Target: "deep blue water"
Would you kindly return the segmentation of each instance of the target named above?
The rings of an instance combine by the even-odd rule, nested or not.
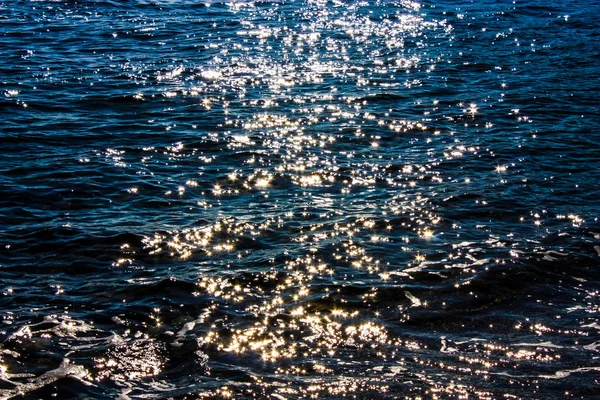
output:
[[[593,1],[299,1],[50,1],[0,1],[0,397],[141,399],[254,398],[444,398],[507,399],[600,398],[600,3]]]

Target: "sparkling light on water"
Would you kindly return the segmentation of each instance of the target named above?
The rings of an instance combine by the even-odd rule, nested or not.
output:
[[[572,61],[551,37],[561,32],[581,41],[582,14],[529,10],[525,4],[433,4],[411,1],[314,1],[176,3],[163,1],[122,4],[68,4],[40,0],[26,6],[0,5],[7,13],[7,76],[0,79],[3,104],[11,109],[6,121],[7,166],[2,165],[7,231],[0,275],[4,304],[0,376],[6,387],[0,396],[12,397],[59,385],[113,398],[384,398],[518,398],[563,395],[562,381],[585,398],[597,385],[599,340],[597,274],[592,266],[600,256],[600,235],[589,227],[597,221],[595,132],[580,112],[568,112],[577,93],[588,111],[596,104],[562,74],[595,64],[586,55]],[[521,21],[531,17],[533,28]]]

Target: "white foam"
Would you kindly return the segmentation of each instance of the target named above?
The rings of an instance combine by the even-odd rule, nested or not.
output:
[[[4,390],[0,395],[0,399],[8,399],[20,395],[24,395],[31,392],[52,384],[58,380],[67,377],[76,379],[82,383],[89,386],[94,386],[89,380],[89,373],[83,366],[71,364],[69,359],[66,358],[62,360],[61,364],[58,368],[49,371],[37,377],[30,379],[30,381],[25,383],[16,382],[6,378],[23,377],[9,374],[6,373],[4,369],[0,375],[1,378],[16,386],[14,389]]]

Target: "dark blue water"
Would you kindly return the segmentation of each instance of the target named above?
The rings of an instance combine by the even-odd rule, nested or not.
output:
[[[505,399],[600,398],[600,3],[593,1],[278,1],[274,2],[66,1],[0,1],[0,397],[141,399],[256,398],[446,398]]]

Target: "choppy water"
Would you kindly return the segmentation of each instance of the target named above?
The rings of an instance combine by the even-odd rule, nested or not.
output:
[[[30,398],[277,398],[592,398],[600,395],[600,70],[600,4],[586,1],[377,1],[179,2],[161,1],[5,1],[0,4],[0,229],[0,287],[1,293],[0,396]]]

